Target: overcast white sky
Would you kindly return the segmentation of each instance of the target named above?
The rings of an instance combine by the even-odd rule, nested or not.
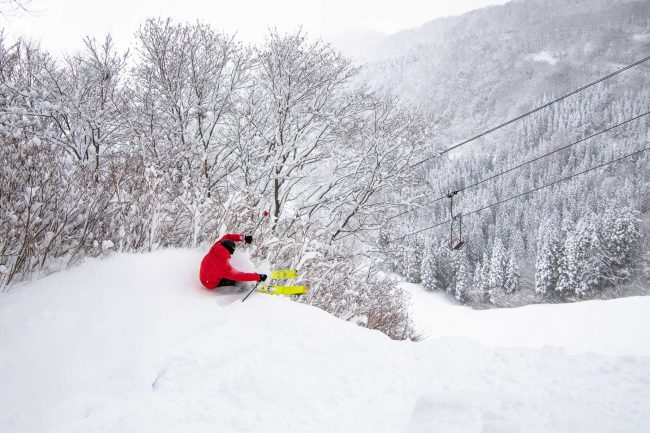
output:
[[[325,37],[348,32],[372,31],[389,34],[403,29],[416,27],[437,17],[455,15],[489,5],[505,3],[509,0],[211,0],[32,0],[30,5],[31,13],[0,17],[0,24],[11,36],[26,35],[41,42],[42,46],[54,53],[73,52],[80,47],[83,36],[90,35],[101,39],[105,34],[110,32],[120,47],[126,48],[133,40],[132,34],[147,17],[171,17],[178,21],[193,21],[200,20],[229,33],[237,32],[242,40],[253,42],[261,41],[268,27],[275,27],[282,31],[292,31],[300,25],[311,34]]]

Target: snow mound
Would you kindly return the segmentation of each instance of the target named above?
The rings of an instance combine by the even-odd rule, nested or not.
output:
[[[93,260],[77,268],[26,285],[0,297],[0,431],[16,433],[173,432],[448,432],[521,431],[544,432],[639,432],[646,431],[650,408],[641,402],[650,400],[650,359],[636,355],[617,357],[594,354],[571,355],[558,348],[491,348],[465,338],[434,338],[418,343],[392,341],[379,332],[367,330],[335,318],[322,311],[281,298],[256,294],[241,304],[242,293],[229,289],[218,292],[204,291],[196,281],[201,252],[170,250],[141,255],[118,255],[106,260]]]

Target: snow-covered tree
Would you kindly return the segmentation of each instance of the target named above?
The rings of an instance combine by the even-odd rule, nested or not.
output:
[[[454,298],[463,304],[469,300],[470,280],[470,275],[469,262],[465,251],[463,250],[456,255],[456,261],[455,259],[456,269],[454,287]]]
[[[638,250],[639,246],[642,241],[641,234],[639,230],[639,223],[638,212],[634,211],[630,206],[612,206],[604,214],[600,231],[602,242],[603,253],[605,260],[602,277],[610,283],[615,284],[629,279],[632,273],[632,269],[638,258],[634,256],[634,252]]]
[[[560,264],[561,252],[560,242],[557,233],[558,227],[553,224],[552,219],[542,224],[539,229],[537,243],[535,283],[535,292],[543,296],[551,295],[555,291],[559,275],[558,269]]]
[[[144,151],[146,166],[153,167],[164,180],[165,188],[157,191],[158,198],[173,204],[159,221],[164,227],[157,233],[175,237],[174,231],[182,231],[172,242],[195,245],[202,240],[205,232],[214,232],[220,224],[229,218],[218,204],[239,199],[232,194],[233,172],[242,162],[233,151],[232,125],[237,117],[236,103],[250,85],[250,74],[253,63],[252,53],[231,37],[214,31],[208,26],[200,23],[192,25],[175,24],[170,20],[150,19],[138,30],[136,50],[139,60],[126,90],[130,107],[128,123],[135,141]],[[158,208],[144,210],[145,215],[159,215]]]
[[[560,273],[556,290],[559,294],[572,292],[581,297],[591,293],[600,288],[605,258],[603,253],[598,224],[598,217],[592,214],[587,214],[579,221],[575,228],[567,237],[560,266]]]
[[[405,266],[405,276],[407,280],[412,283],[418,283],[422,282],[421,275],[422,263],[421,252],[417,247],[412,250],[407,252],[404,254]]]
[[[488,277],[488,291],[490,302],[494,303],[501,292],[503,292],[506,279],[506,263],[504,255],[504,247],[502,242],[498,237],[494,243],[494,244],[490,261],[490,267]]]
[[[305,197],[327,193],[327,189],[320,191],[313,189],[321,186],[317,168],[326,162],[329,158],[335,136],[334,126],[345,117],[353,114],[357,107],[345,89],[351,79],[357,72],[349,60],[322,41],[311,41],[303,31],[285,35],[272,31],[263,46],[256,50],[257,74],[252,88],[246,98],[247,104],[241,113],[254,130],[255,160],[251,161],[261,179],[260,188],[268,197],[274,219],[278,220],[287,210],[284,206],[291,201],[302,202]]]
[[[520,276],[517,256],[514,252],[511,253],[507,263],[506,273],[505,274],[504,289],[506,294],[512,294],[519,290],[520,286]]]
[[[490,266],[489,257],[486,251],[483,255],[482,259],[475,268],[473,280],[473,287],[474,297],[476,301],[481,303],[487,301],[489,297],[489,278]]]
[[[425,245],[423,252],[421,266],[421,280],[423,287],[431,291],[442,289],[437,277],[437,262],[433,243],[429,243]]]

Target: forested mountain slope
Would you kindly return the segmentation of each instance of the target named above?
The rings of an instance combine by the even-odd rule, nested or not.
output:
[[[449,201],[435,199],[638,116],[650,110],[650,62],[646,62],[443,156],[424,163],[428,181],[403,192],[400,198],[414,209],[384,233],[384,246],[399,272],[428,287],[450,290],[460,300],[508,305],[542,300],[610,296],[642,291],[646,276],[645,233],[650,190],[647,152],[643,151],[612,164],[607,163],[648,147],[649,120],[645,116],[457,194],[454,212],[464,214],[604,164],[600,168],[468,216],[463,221],[469,247],[460,252],[450,252],[446,245],[450,235],[448,224],[411,236],[415,228],[424,228],[449,218]],[[436,131],[434,139],[438,152],[647,56],[650,52],[650,3],[642,1],[540,1],[528,0],[482,9],[457,17],[441,19],[389,38],[378,52],[376,60],[365,67],[365,74],[376,86],[390,90],[421,108]],[[396,244],[385,242],[406,236]]]

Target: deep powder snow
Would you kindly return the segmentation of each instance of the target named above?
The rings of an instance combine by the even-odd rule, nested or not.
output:
[[[241,304],[242,294],[233,291],[207,292],[197,282],[198,251],[170,250],[141,255],[118,255],[106,260],[92,260],[75,269],[50,276],[0,296],[0,432],[366,432],[645,432],[650,418],[650,385],[649,330],[650,297],[561,305],[541,305],[509,310],[475,311],[448,303],[412,285],[414,316],[430,338],[418,343],[392,341],[383,335],[337,319],[320,310],[280,298],[256,294]]]

